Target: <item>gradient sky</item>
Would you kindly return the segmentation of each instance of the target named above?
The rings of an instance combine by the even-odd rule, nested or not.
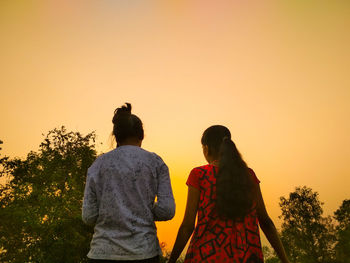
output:
[[[68,129],[85,133],[95,130],[98,136],[100,153],[110,150],[109,138],[112,128],[111,121],[114,109],[125,102],[132,103],[134,111],[144,122],[145,133],[144,148],[159,154],[169,166],[177,205],[176,216],[171,222],[158,224],[159,239],[171,247],[183,216],[187,190],[185,182],[191,168],[205,163],[201,150],[200,137],[205,128],[214,124],[222,124],[228,127],[245,160],[258,176],[269,213],[279,227],[280,210],[278,204],[280,196],[285,196],[297,186],[307,185],[319,193],[327,215],[331,215],[349,195],[350,179],[350,122],[350,2],[346,1],[171,1],[28,1],[2,0],[0,4],[0,68],[1,72],[0,85],[0,139],[4,141],[3,151],[6,155],[23,157],[31,150],[37,150],[45,133],[64,124]]]

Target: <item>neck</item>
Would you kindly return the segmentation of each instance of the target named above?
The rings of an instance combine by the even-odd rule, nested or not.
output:
[[[117,142],[117,147],[119,146],[123,146],[128,145],[141,147],[142,141],[140,140],[126,140],[121,143],[119,142],[118,144]]]

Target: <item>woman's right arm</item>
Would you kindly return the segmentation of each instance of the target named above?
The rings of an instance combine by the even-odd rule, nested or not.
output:
[[[175,263],[182,252],[192,234],[195,227],[195,222],[199,201],[200,196],[200,192],[196,187],[188,186],[188,194],[186,208],[184,218],[182,223],[178,231],[177,237],[172,251],[169,259],[168,263]]]
[[[83,202],[82,211],[82,219],[85,224],[94,226],[93,225],[95,224],[99,214],[98,211],[98,205],[96,193],[96,188],[95,184],[94,179],[90,172],[94,169],[90,168],[89,169],[85,186]]]
[[[98,178],[100,171],[101,159],[102,155],[94,161],[92,165],[88,168],[85,187],[83,200],[82,213],[82,219],[85,224],[93,226],[96,222],[98,218],[99,214],[99,204],[97,195],[96,191],[97,189],[95,179]]]
[[[259,185],[257,185],[257,202],[257,209],[259,224],[261,228],[271,245],[274,249],[282,262],[283,263],[289,263],[289,260],[288,260],[282,243],[278,235],[278,233],[273,222],[269,216],[266,210],[262,195],[261,190]]]

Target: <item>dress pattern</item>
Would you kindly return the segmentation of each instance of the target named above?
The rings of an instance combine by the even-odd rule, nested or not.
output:
[[[212,263],[216,262],[250,263],[263,263],[263,258],[259,231],[257,213],[255,208],[240,222],[235,222],[232,220],[224,220],[219,217],[215,208],[216,192],[216,179],[218,167],[211,165],[206,165],[192,169],[186,184],[194,187],[200,190],[200,198],[197,215],[197,224],[188,249],[185,259],[185,263],[200,263],[208,262]],[[260,183],[253,172],[250,168],[250,172],[256,183]]]

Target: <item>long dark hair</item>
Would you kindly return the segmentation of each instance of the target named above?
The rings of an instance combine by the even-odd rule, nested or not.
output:
[[[130,113],[132,108],[130,103],[124,103],[127,104],[118,108],[114,111],[114,115],[112,120],[113,124],[113,134],[116,140],[118,146],[126,140],[132,138],[140,140],[143,140],[144,136],[143,124],[139,117]]]
[[[216,184],[216,196],[217,194],[216,205],[218,215],[223,218],[233,219],[233,220],[238,221],[242,220],[249,212],[252,208],[254,200],[254,188],[252,179],[247,165],[242,158],[235,144],[231,139],[231,133],[227,127],[219,125],[215,125],[206,129],[203,134],[201,141],[202,145],[208,146],[208,154],[219,161],[219,169]]]

